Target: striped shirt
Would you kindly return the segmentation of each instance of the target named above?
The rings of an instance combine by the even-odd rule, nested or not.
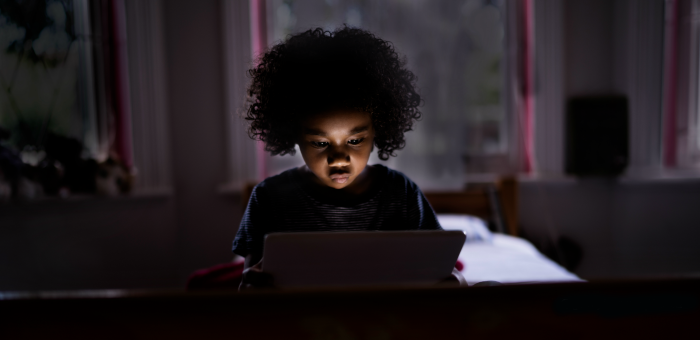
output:
[[[277,232],[342,231],[432,230],[441,229],[433,210],[417,185],[400,172],[393,170],[381,165],[374,165],[377,169],[378,176],[372,187],[361,195],[350,200],[340,200],[328,194],[337,189],[329,188],[319,188],[301,175],[297,169],[290,169],[280,174],[266,179],[257,185],[253,190],[236,236],[233,242],[233,252],[244,257],[250,255],[257,259],[262,257],[265,234]]]

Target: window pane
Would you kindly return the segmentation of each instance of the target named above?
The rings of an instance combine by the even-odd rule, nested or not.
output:
[[[94,101],[94,85],[84,83],[92,80],[91,53],[85,46],[86,34],[89,28],[85,1],[15,1],[2,1],[0,8],[0,85],[4,90],[0,96],[0,126],[10,131],[11,136],[8,144],[19,151],[42,150],[50,135],[72,138],[83,144],[85,156],[96,157],[99,152]]]

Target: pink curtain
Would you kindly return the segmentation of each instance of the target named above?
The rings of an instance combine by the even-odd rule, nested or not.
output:
[[[264,53],[267,48],[267,30],[266,11],[265,0],[250,0],[250,7],[252,52],[254,61]],[[267,170],[265,146],[264,142],[260,141],[256,141],[256,148],[257,176],[259,181],[264,180],[268,175]]]

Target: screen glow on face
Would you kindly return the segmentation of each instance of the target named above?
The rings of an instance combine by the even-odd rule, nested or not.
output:
[[[298,143],[303,158],[308,168],[315,176],[318,183],[337,189],[342,189],[352,185],[366,167],[371,152],[375,134],[370,115],[365,111],[345,110],[334,110],[315,115],[305,121],[302,125],[301,136]]]

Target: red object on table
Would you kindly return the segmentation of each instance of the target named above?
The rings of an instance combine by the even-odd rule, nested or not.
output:
[[[237,290],[240,284],[244,267],[244,260],[236,262],[221,264],[208,268],[198,270],[191,274],[187,281],[186,287],[186,291],[203,290],[236,289]]]
[[[462,272],[464,268],[464,264],[459,260],[458,259],[455,265],[455,267],[458,271]]]

